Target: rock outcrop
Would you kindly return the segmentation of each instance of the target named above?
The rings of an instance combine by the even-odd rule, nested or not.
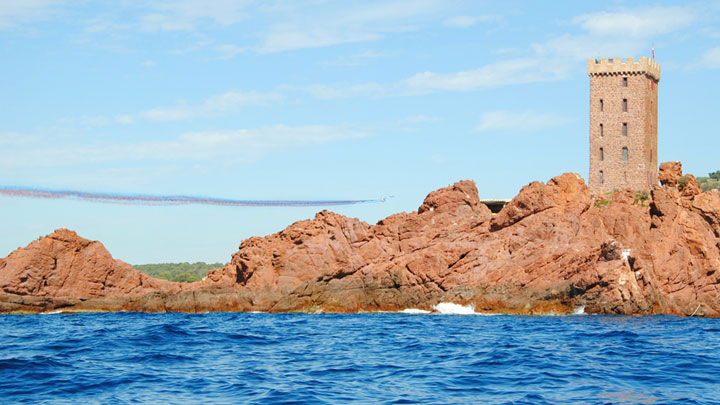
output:
[[[169,283],[141,275],[124,263],[113,260],[100,243],[87,241],[66,230],[59,230],[0,260],[0,311],[93,310],[176,311],[307,311],[344,312],[412,309],[430,309],[441,301],[474,306],[477,311],[516,313],[570,313],[581,307],[588,313],[639,314],[720,315],[720,195],[693,187],[693,177],[683,176],[679,163],[661,165],[663,186],[654,188],[649,196],[625,190],[595,201],[579,174],[566,173],[545,183],[535,182],[528,185],[495,216],[479,200],[474,182],[462,181],[429,194],[416,212],[392,215],[373,225],[324,210],[311,219],[294,223],[280,233],[244,240],[228,265],[211,272],[204,281],[190,284]]]
[[[4,259],[0,259],[0,288],[5,293],[23,296],[85,298],[140,296],[159,290],[173,292],[180,291],[182,284],[155,279],[137,271],[128,264],[112,258],[110,254],[100,242],[87,240],[78,236],[75,232],[65,229],[59,229],[54,232],[31,243],[27,247],[16,250]]]

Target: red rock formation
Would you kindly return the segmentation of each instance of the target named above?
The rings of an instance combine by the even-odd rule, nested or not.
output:
[[[676,187],[680,178],[682,177],[682,167],[681,162],[677,161],[671,162],[664,162],[660,164],[659,170],[658,179],[660,183],[664,186]]]
[[[474,183],[465,180],[429,194],[417,212],[396,214],[372,225],[323,210],[310,220],[296,222],[277,234],[246,239],[225,267],[211,272],[205,281],[183,286],[145,278],[112,260],[99,243],[60,237],[53,233],[0,261],[0,285],[10,295],[0,298],[0,310],[46,310],[54,308],[193,312],[217,310],[304,311],[354,312],[414,308],[428,309],[442,301],[474,305],[477,311],[520,313],[568,313],[581,306],[589,313],[647,314],[654,313],[720,316],[720,195],[716,192],[701,193],[690,178],[673,168],[662,175],[665,187],[655,187],[649,197],[629,191],[618,192],[604,200],[593,200],[579,175],[568,173],[544,183],[534,182],[527,186],[496,216],[480,203]],[[88,301],[40,300],[41,295],[48,297],[99,297]],[[66,257],[64,264],[55,266],[48,257]],[[68,279],[82,280],[69,284]]]
[[[180,284],[152,278],[135,270],[128,264],[112,258],[110,254],[100,242],[83,239],[74,232],[66,229],[60,229],[31,243],[26,247],[15,251],[0,262],[0,289],[6,293],[21,295],[52,297],[85,298],[128,296],[140,296],[157,290],[179,291]]]

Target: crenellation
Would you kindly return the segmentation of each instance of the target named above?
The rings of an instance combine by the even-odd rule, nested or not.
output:
[[[661,72],[660,65],[652,59],[647,57],[640,57],[638,61],[635,61],[634,57],[629,57],[624,60],[621,58],[588,59],[588,73],[590,76],[597,75],[632,74],[645,74],[653,78],[655,82],[659,82],[661,77]]]

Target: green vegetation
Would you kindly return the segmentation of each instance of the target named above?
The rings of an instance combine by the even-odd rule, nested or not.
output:
[[[594,205],[598,208],[603,207],[605,207],[609,205],[611,201],[610,199],[599,199],[597,200],[596,200]]]
[[[137,270],[156,278],[180,282],[191,282],[200,280],[206,276],[210,270],[223,267],[223,263],[212,263],[208,264],[204,262],[189,263],[185,262],[183,263],[165,263],[137,265],[132,266]]]
[[[685,175],[678,179],[678,188],[681,190],[688,184],[689,180],[689,178]]]
[[[703,191],[707,191],[713,189],[720,189],[720,171],[717,171],[709,173],[708,177],[697,177],[698,184]]]
[[[647,191],[637,191],[635,195],[634,205],[638,205],[645,206],[645,202],[649,199],[649,192]]]

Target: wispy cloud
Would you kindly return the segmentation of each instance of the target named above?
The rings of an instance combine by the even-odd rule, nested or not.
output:
[[[149,11],[140,18],[139,25],[140,29],[147,32],[162,31],[190,31],[198,29],[201,24],[208,22],[215,25],[226,26],[232,25],[246,19],[248,15],[246,8],[253,1],[221,0],[206,1],[202,0],[175,0],[173,1],[165,1],[151,2]]]
[[[418,95],[456,91],[476,91],[503,86],[563,80],[569,78],[577,69],[578,64],[587,59],[598,55],[623,56],[639,56],[649,49],[653,36],[675,32],[690,25],[697,17],[690,7],[656,7],[650,8],[626,9],[614,12],[603,12],[581,15],[572,19],[571,24],[582,28],[582,34],[568,34],[552,37],[542,42],[531,44],[525,56],[487,63],[475,69],[453,72],[421,72],[391,83],[372,82],[348,84],[318,84],[293,87],[306,91],[315,97],[328,99],[362,96],[380,97]],[[459,17],[454,23],[462,25],[472,21]],[[624,25],[633,26],[630,36]],[[711,51],[707,57],[713,59],[714,55]]]
[[[706,51],[701,57],[697,66],[698,68],[713,69],[720,69],[720,46],[717,46]]]
[[[537,58],[520,58],[510,60],[490,63],[475,69],[464,71],[444,73],[428,72],[422,72],[392,83],[376,83],[340,84],[336,85],[318,84],[302,86],[281,86],[280,89],[304,91],[317,98],[324,99],[345,98],[363,96],[384,97],[422,95],[440,92],[457,91],[477,91],[491,88],[528,83],[559,80],[566,76],[571,67],[560,61],[551,59],[541,60]]]
[[[135,118],[133,116],[124,114],[111,117],[103,116],[82,116],[76,120],[80,125],[85,126],[105,126],[113,124],[129,125],[135,122]]]
[[[219,55],[216,59],[228,59],[232,58],[241,53],[244,53],[250,49],[247,47],[242,47],[230,44],[226,44],[224,45],[220,45],[215,47],[215,49]]]
[[[425,115],[415,115],[411,116],[408,116],[398,122],[405,124],[425,124],[434,123],[440,121],[440,117]]]
[[[543,63],[534,58],[523,58],[487,64],[477,69],[448,73],[425,72],[416,74],[398,83],[398,87],[407,94],[424,94],[442,91],[474,91],[489,88],[509,85],[545,81],[550,81],[558,79],[563,70],[557,70],[551,60]]]
[[[40,19],[46,18],[52,14],[54,7],[62,2],[58,0],[4,0],[0,2],[0,30],[4,30],[11,29],[20,25]]]
[[[134,114],[119,114],[112,116],[82,116],[75,120],[71,119],[63,119],[65,123],[77,123],[83,126],[94,126],[98,127],[116,124],[127,125],[143,120],[163,122],[191,120],[198,118],[215,118],[236,112],[245,107],[262,106],[280,101],[285,97],[280,91],[258,92],[243,92],[235,90],[231,90],[226,92],[210,96],[198,104],[191,104],[184,100],[180,100],[174,105],[156,107]]]
[[[472,26],[480,22],[491,21],[497,17],[486,15],[481,16],[457,16],[445,19],[442,24],[449,27],[463,28],[467,28]]]
[[[383,53],[372,51],[364,51],[348,55],[344,55],[328,61],[322,63],[325,65],[332,66],[354,67],[366,65],[370,63],[374,60],[387,56],[385,53]]]
[[[315,125],[299,126],[274,125],[256,128],[220,131],[209,131],[185,133],[168,140],[143,141],[129,144],[101,143],[72,145],[68,141],[60,145],[44,143],[40,147],[36,144],[10,143],[16,137],[0,134],[0,146],[6,140],[13,149],[11,155],[0,161],[0,167],[11,169],[84,165],[111,162],[145,161],[156,162],[167,162],[180,161],[241,163],[255,161],[274,151],[287,148],[310,145],[316,145],[371,136],[367,133],[333,126]]]
[[[505,111],[493,111],[482,114],[479,125],[475,129],[480,132],[503,131],[528,132],[534,132],[540,130],[562,126],[570,122],[570,118],[551,113],[543,113],[532,111],[519,112]]]
[[[418,29],[414,19],[420,16],[428,16],[442,7],[441,2],[434,0],[391,0],[393,1],[365,2],[360,6],[343,7],[325,10],[318,8],[312,12],[295,10],[280,21],[270,25],[267,30],[260,34],[261,42],[254,49],[262,54],[308,48],[316,48],[346,43],[370,41],[378,39],[388,33]]]
[[[88,37],[93,37],[100,33],[113,34],[118,32],[155,34],[164,32],[185,33],[192,41],[192,45],[175,52],[183,52],[210,49],[218,53],[218,59],[228,59],[244,52],[254,52],[264,54],[377,40],[391,33],[417,30],[440,11],[447,7],[441,0],[369,0],[361,2],[331,2],[325,1],[299,2],[262,2],[255,0],[238,1],[234,0],[168,0],[144,3],[122,3],[116,6],[124,9],[131,17],[118,24],[112,16],[99,16],[85,22]],[[247,26],[239,36],[236,31],[224,31],[229,34],[222,42],[206,40],[205,29],[225,29],[242,23]]]
[[[10,147],[25,146],[35,144],[38,142],[38,138],[35,136],[13,132],[0,132],[0,146],[6,147]]]
[[[587,58],[596,57],[638,56],[649,52],[653,39],[660,35],[668,34],[690,26],[698,18],[692,7],[641,7],[632,9],[622,9],[611,12],[605,11],[580,15],[572,19],[571,23],[581,28],[584,32],[576,35],[567,34],[554,37],[542,43],[533,44],[533,49],[538,57],[562,57],[570,61],[583,60]]]
[[[660,7],[628,9],[611,12],[604,11],[580,15],[573,19],[573,23],[582,26],[591,36],[610,37],[635,38],[639,37],[646,38],[669,33],[686,26],[694,20],[695,16],[689,7]]]
[[[174,106],[158,107],[141,112],[139,117],[155,121],[173,121],[186,120],[201,117],[213,117],[232,112],[244,107],[251,106],[265,105],[274,101],[279,101],[283,96],[277,92],[251,92],[229,91],[224,93],[207,98],[204,102],[198,105],[190,105],[185,102],[181,102]]]

